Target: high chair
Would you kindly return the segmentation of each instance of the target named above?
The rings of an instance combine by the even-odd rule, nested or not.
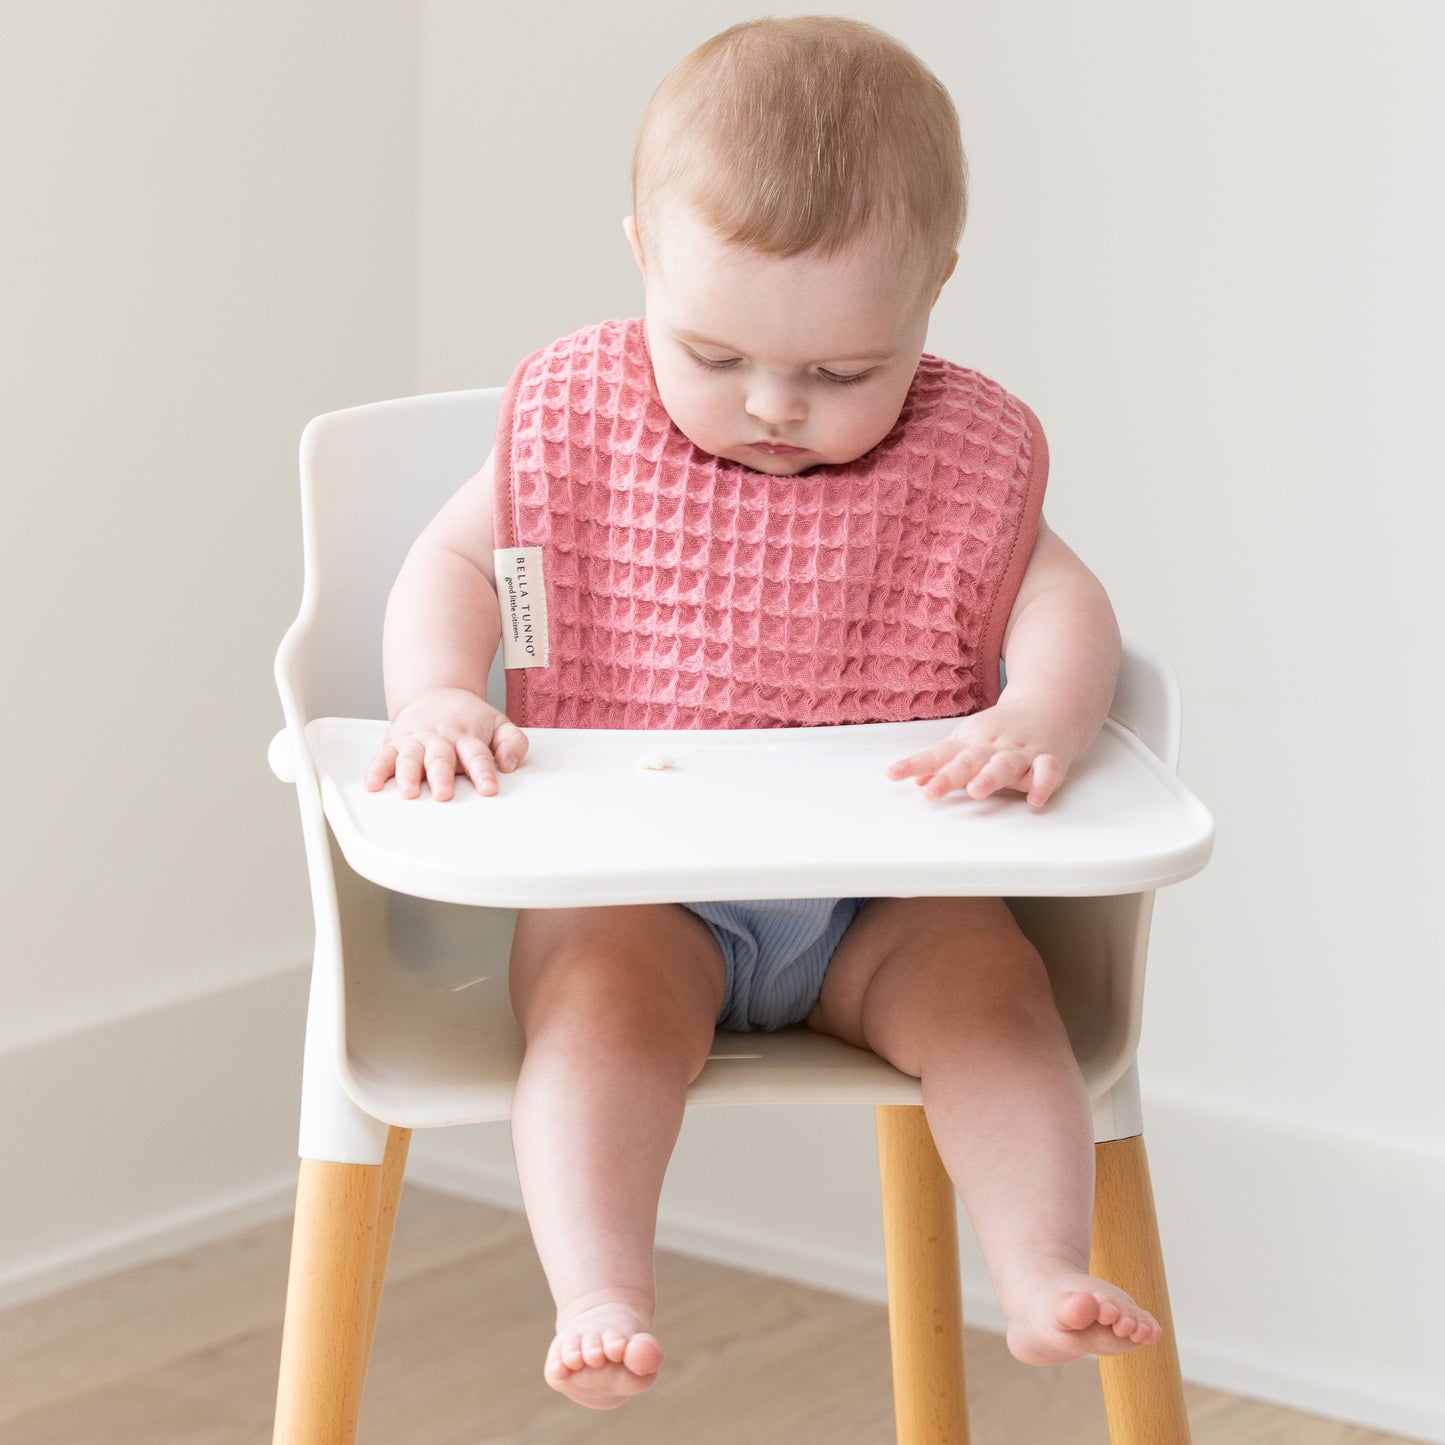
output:
[[[1162,1320],[1164,1342],[1100,1364],[1113,1445],[1182,1445],[1189,1437],[1144,1149],[1135,1061],[1152,890],[1197,872],[1211,851],[1211,819],[1174,776],[1181,725],[1177,684],[1156,657],[1128,648],[1110,722],[1049,809],[1034,815],[1020,799],[927,806],[914,788],[883,779],[883,764],[948,731],[940,722],[745,733],[532,733],[532,753],[495,799],[479,799],[464,782],[448,805],[365,792],[359,779],[384,727],[379,640],[385,599],[408,546],[445,499],[479,466],[491,443],[500,390],[392,401],[318,417],[301,445],[305,583],[300,614],[282,642],[275,667],[287,726],[271,745],[272,768],[297,787],[315,914],[316,946],[304,1060],[298,1192],[274,1440],[290,1445],[348,1445],[353,1440],[411,1129],[506,1118],[522,1047],[505,989],[512,907],[739,897],[966,894],[1006,895],[1045,960],[1093,1102],[1098,1157],[1093,1265]],[[899,1445],[967,1445],[954,1193],[923,1120],[918,1085],[870,1054],[803,1030],[719,1037],[690,1104],[852,1102],[877,1106],[897,1433]],[[774,841],[744,828],[756,800],[786,797],[799,822]],[[667,751],[679,766],[652,775],[637,771],[639,752]],[[675,824],[708,808],[708,838]],[[835,781],[841,766],[856,782],[841,799]],[[887,826],[907,809],[907,830]]]

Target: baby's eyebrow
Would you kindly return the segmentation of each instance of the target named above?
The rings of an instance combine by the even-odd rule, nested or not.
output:
[[[712,339],[690,331],[680,330],[674,332],[676,338],[688,344],[712,348],[718,350],[736,352],[736,348],[724,342]]]
[[[831,354],[825,359],[837,362],[854,362],[879,363],[892,360],[897,353],[891,349],[865,350]],[[741,349],[730,343],[711,338],[686,330],[678,330],[673,333],[677,339],[689,345],[709,348],[734,354],[741,354]]]

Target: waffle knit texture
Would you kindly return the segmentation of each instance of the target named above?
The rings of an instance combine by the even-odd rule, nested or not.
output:
[[[541,547],[550,644],[549,665],[508,671],[508,714],[518,725],[636,729],[764,728],[963,716],[997,701],[1002,636],[1036,535],[1047,471],[1047,450],[1033,413],[993,381],[939,358],[924,354],[893,431],[864,457],[778,478],[699,450],[673,425],[656,391],[642,320],[608,321],[560,340],[521,362],[503,398],[495,457],[497,547]]]

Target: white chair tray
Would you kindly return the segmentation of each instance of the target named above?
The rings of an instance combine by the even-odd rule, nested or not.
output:
[[[393,783],[373,794],[361,780],[386,727],[381,721],[327,717],[310,723],[305,732],[328,820],[348,865],[384,888],[441,901],[490,906],[563,906],[806,896],[1084,896],[1142,892],[1183,880],[1202,869],[1212,849],[1213,823],[1207,811],[1137,738],[1111,720],[1050,802],[1038,811],[1013,792],[977,802],[961,794],[933,803],[912,783],[889,780],[884,767],[949,734],[950,720],[755,731],[595,731],[531,728],[529,757],[492,798],[480,796],[462,779],[452,801],[401,798]],[[653,772],[640,764],[660,754],[673,765]]]

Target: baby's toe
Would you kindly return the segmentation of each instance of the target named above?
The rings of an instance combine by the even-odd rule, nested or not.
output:
[[[1070,1331],[1082,1331],[1100,1320],[1100,1302],[1092,1294],[1081,1291],[1073,1291],[1060,1298],[1056,1307],[1055,1319],[1059,1328]]]
[[[653,1376],[660,1370],[665,1355],[660,1343],[651,1333],[640,1333],[628,1339],[622,1362],[630,1373],[642,1378]]]
[[[613,1329],[605,1332],[602,1337],[603,1350],[607,1361],[616,1364],[623,1364],[628,1346],[628,1337],[619,1330]]]

